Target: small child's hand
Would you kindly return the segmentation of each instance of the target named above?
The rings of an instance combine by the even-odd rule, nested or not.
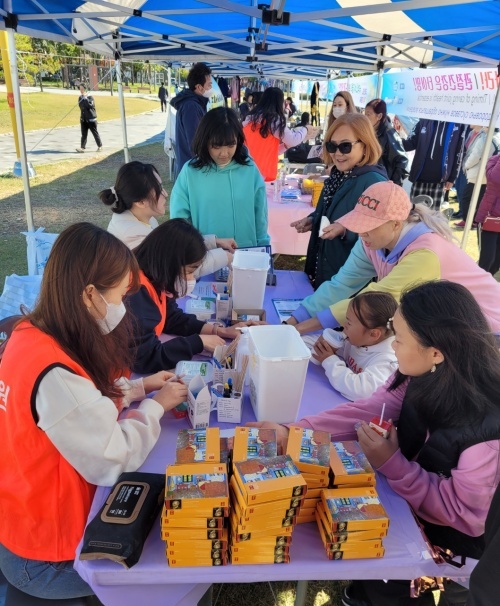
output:
[[[396,429],[392,425],[387,438],[382,437],[365,422],[361,421],[360,427],[357,430],[358,440],[361,447],[371,465],[376,469],[382,466],[399,448],[399,444]]]
[[[313,357],[321,363],[326,359],[336,353],[337,349],[334,349],[321,335],[317,340],[313,347]]]
[[[174,376],[174,373],[166,371],[161,371],[143,378],[144,390],[146,394],[160,389],[166,384],[167,380]]]

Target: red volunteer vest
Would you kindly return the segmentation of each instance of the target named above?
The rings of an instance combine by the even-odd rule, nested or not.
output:
[[[149,280],[141,270],[140,271],[139,276],[141,285],[145,287],[149,295],[154,302],[158,308],[161,316],[160,322],[156,325],[155,330],[156,336],[158,337],[162,334],[165,324],[167,316],[167,297],[165,292],[162,292],[160,296],[158,296],[157,291]]]
[[[245,141],[251,156],[255,162],[265,182],[270,182],[276,180],[278,169],[278,162],[279,140],[271,134],[265,139],[260,134],[259,127],[252,131],[252,123],[248,123],[244,128]]]
[[[82,536],[95,490],[63,457],[35,422],[33,416],[36,412],[36,397],[38,385],[47,372],[56,366],[62,366],[83,377],[90,379],[85,370],[65,353],[55,340],[26,321],[16,328],[8,341],[0,367],[0,441],[2,448],[0,459],[0,475],[2,482],[0,493],[0,543],[17,555],[24,558],[56,562],[74,559],[76,547]]]

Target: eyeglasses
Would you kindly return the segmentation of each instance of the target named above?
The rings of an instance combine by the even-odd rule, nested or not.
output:
[[[341,154],[349,154],[352,150],[352,146],[362,141],[357,140],[353,142],[348,141],[337,144],[331,141],[325,143],[326,151],[333,154],[339,150]]]

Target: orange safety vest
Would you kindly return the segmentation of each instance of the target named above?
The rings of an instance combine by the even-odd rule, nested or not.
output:
[[[252,129],[253,123],[249,122],[243,129],[246,143],[251,156],[255,162],[265,182],[270,182],[276,179],[278,171],[279,139],[270,134],[265,138],[260,135],[259,126],[258,124],[255,130]]]
[[[74,559],[76,548],[83,535],[95,490],[95,486],[88,483],[62,455],[36,423],[36,396],[39,383],[52,368],[59,366],[65,368],[78,375],[91,380],[85,370],[68,356],[54,339],[26,321],[14,330],[7,344],[0,368],[0,441],[2,448],[0,459],[0,475],[2,482],[0,492],[0,543],[15,554],[23,558],[56,562]]]
[[[145,275],[141,269],[139,273],[140,282],[146,289],[149,295],[158,308],[161,316],[161,320],[155,327],[155,331],[157,338],[161,335],[166,322],[167,314],[167,295],[163,291],[159,297],[158,294],[152,283],[150,281]]]

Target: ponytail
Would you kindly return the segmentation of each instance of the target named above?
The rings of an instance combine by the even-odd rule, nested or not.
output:
[[[423,204],[414,204],[406,221],[406,223],[410,224],[422,222],[434,232],[440,235],[449,242],[458,242],[451,229],[445,216],[441,212],[432,210]]]

